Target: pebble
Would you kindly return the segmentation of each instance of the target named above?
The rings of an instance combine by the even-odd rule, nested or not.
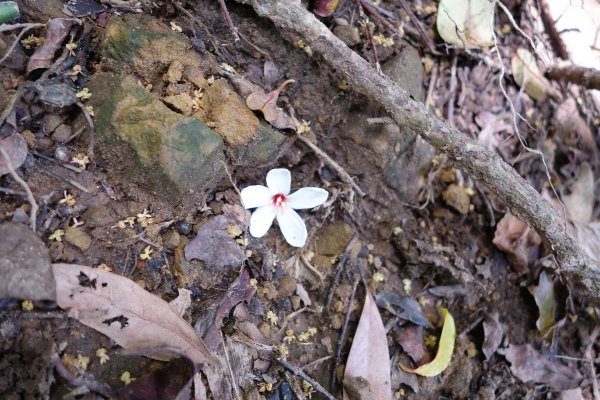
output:
[[[57,146],[55,150],[55,158],[60,161],[64,162],[68,160],[68,149],[64,146]]]
[[[165,246],[169,249],[173,249],[179,246],[180,244],[180,235],[178,232],[174,231],[169,231],[163,235],[163,242]]]
[[[357,45],[361,41],[359,33],[358,28],[351,25],[337,25],[333,30],[334,34],[347,45],[350,47]]]
[[[161,258],[155,258],[151,259],[148,263],[148,266],[152,269],[156,270],[160,270],[162,266],[164,266],[165,265],[164,258],[160,257]]]
[[[183,236],[190,234],[192,230],[192,225],[189,223],[185,221],[181,221],[178,225],[178,229],[180,234],[185,235]]]
[[[456,184],[451,184],[442,194],[444,201],[451,207],[463,215],[469,212],[470,201],[470,197],[463,187]]]
[[[62,124],[63,120],[59,115],[55,114],[49,114],[44,117],[43,121],[43,125],[47,133],[53,132],[56,128],[57,130],[58,126]]]
[[[86,223],[86,226],[94,228],[96,227],[100,227],[115,223],[115,221],[111,211],[105,207],[101,206],[90,206],[84,214],[83,218]]]
[[[65,241],[82,251],[86,251],[90,247],[91,243],[91,239],[90,235],[80,228],[76,227],[68,227],[64,229],[65,233]]]
[[[295,278],[288,276],[284,276],[279,282],[279,286],[278,290],[280,298],[288,298],[295,293],[297,284]]]
[[[179,61],[175,59],[170,65],[167,72],[163,77],[163,80],[170,83],[176,83],[182,80],[182,73],[184,68],[183,64]]]
[[[72,133],[72,127],[66,124],[62,124],[56,128],[52,135],[52,140],[56,142],[63,143],[65,142],[71,137]]]

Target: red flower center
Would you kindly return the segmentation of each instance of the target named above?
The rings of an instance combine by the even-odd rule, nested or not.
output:
[[[285,205],[286,199],[285,195],[281,194],[277,194],[272,197],[272,199],[273,205],[276,207],[281,208]]]

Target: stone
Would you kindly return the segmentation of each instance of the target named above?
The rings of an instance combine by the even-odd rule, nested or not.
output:
[[[116,223],[116,218],[114,214],[111,210],[104,206],[90,206],[83,215],[83,219],[88,227],[94,228],[107,226]]]
[[[456,184],[451,184],[442,194],[444,201],[451,207],[463,215],[469,212],[470,201],[470,197],[464,188]]]
[[[317,255],[332,258],[339,257],[342,253],[352,238],[354,234],[352,227],[342,222],[334,223],[327,226],[319,233],[315,251]]]
[[[63,122],[63,118],[59,115],[54,113],[51,113],[46,115],[43,119],[42,123],[44,128],[47,133],[51,133],[55,131]]]
[[[163,235],[163,242],[166,247],[170,249],[174,249],[180,245],[180,238],[181,238],[178,232],[174,230],[170,230],[172,231],[169,231]]]
[[[289,298],[295,293],[297,285],[296,279],[290,276],[283,276],[279,281],[278,293],[280,298]]]
[[[184,68],[184,66],[180,60],[174,60],[170,65],[167,71],[163,77],[163,80],[169,83],[176,83],[181,81]]]
[[[131,76],[108,73],[97,73],[88,81],[88,86],[94,94],[90,102],[94,107],[99,146],[104,157],[111,159],[114,165],[121,165],[120,171],[124,182],[135,182],[154,191],[165,198],[172,198],[172,190],[183,192],[191,190],[202,190],[222,172],[224,159],[222,138],[202,122],[194,118],[187,118],[169,109],[161,101],[137,84],[137,80]]]
[[[191,115],[193,111],[192,107],[192,103],[193,99],[188,93],[181,93],[176,95],[167,96],[163,99],[164,103],[174,110],[182,114],[187,116]]]
[[[183,74],[183,79],[195,85],[201,89],[206,89],[209,85],[207,80],[204,75],[203,71],[199,67],[189,66],[184,69]]]
[[[53,133],[52,136],[52,140],[59,143],[65,143],[72,135],[72,129],[71,125],[64,124],[60,124]]]
[[[348,46],[351,47],[356,45],[360,43],[361,39],[360,37],[358,28],[351,25],[338,25],[333,29],[333,33]]]
[[[40,238],[26,225],[15,223],[1,223],[0,228],[0,298],[12,298],[36,300],[55,300],[55,284],[54,277],[51,267],[51,262],[48,250]]]
[[[92,240],[89,234],[82,229],[78,227],[68,227],[64,229],[64,237],[65,241],[70,244],[82,251],[86,251],[90,247]]]
[[[423,84],[425,81],[425,73],[418,50],[406,42],[402,42],[404,45],[400,53],[382,65],[382,70],[385,74],[413,97],[416,101],[424,102],[426,94],[425,88]]]

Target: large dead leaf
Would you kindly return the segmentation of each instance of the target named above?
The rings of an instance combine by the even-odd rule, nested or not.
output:
[[[506,358],[511,364],[511,373],[523,382],[532,382],[546,384],[558,391],[572,389],[578,387],[581,382],[582,377],[577,369],[553,361],[545,357],[528,344],[523,345],[510,345],[504,354]]]
[[[506,253],[507,258],[517,272],[524,273],[528,271],[529,258],[537,258],[537,254],[541,240],[538,234],[527,225],[508,212],[499,222],[496,227],[496,230],[493,242],[500,250]]]
[[[444,319],[444,323],[439,342],[438,351],[434,359],[430,362],[413,369],[401,365],[401,368],[405,371],[428,377],[437,376],[447,368],[451,360],[456,338],[456,330],[454,320],[451,314],[444,308],[440,308],[440,311]]]
[[[600,263],[600,223],[593,222],[586,225],[574,223],[570,227],[570,231],[575,237],[579,245],[588,255],[590,257]]]
[[[171,308],[167,302],[143,289],[136,283],[122,276],[98,269],[72,264],[52,264],[56,284],[57,302],[61,308],[70,309],[70,315],[86,325],[106,335],[123,347],[130,350],[149,349],[157,353],[183,354],[196,364],[203,364],[212,361],[210,353],[194,329]],[[165,359],[166,357],[153,355],[154,358]]]
[[[594,175],[591,167],[588,162],[581,165],[579,176],[575,182],[570,186],[571,194],[564,196],[563,200],[568,212],[571,221],[582,224],[586,224],[591,221],[595,201],[594,186]]]
[[[409,296],[400,296],[394,293],[383,293],[376,296],[376,302],[378,306],[384,308],[391,313],[401,318],[412,322],[417,325],[427,327],[431,327],[430,323],[424,315],[420,305],[416,300]]]
[[[553,94],[553,91],[549,81],[544,77],[538,66],[535,58],[529,51],[523,48],[519,48],[511,60],[512,73],[515,80],[518,85],[524,88],[525,92],[531,97],[536,100],[544,100],[548,95]]]
[[[346,364],[344,376],[344,400],[350,400],[346,387],[357,387],[359,382],[363,386],[367,385],[375,400],[386,400],[391,398],[391,377],[390,358],[385,330],[382,319],[374,300],[369,290],[367,289],[364,306]]]
[[[47,32],[44,43],[36,49],[30,58],[26,69],[27,73],[37,69],[44,69],[50,67],[53,63],[55,54],[62,45],[70,30],[74,25],[80,23],[80,21],[76,19],[53,18],[48,21],[47,28]]]
[[[556,304],[554,292],[554,288],[552,280],[545,271],[542,271],[539,278],[539,282],[538,286],[530,287],[530,292],[534,298],[539,310],[539,317],[536,322],[536,325],[540,333],[544,336],[547,334],[548,330],[552,328],[555,323],[555,318]],[[549,335],[547,339],[551,340],[551,335]]]
[[[439,4],[436,25],[438,31],[440,35],[447,43],[455,45],[460,48],[479,48],[489,46],[493,44],[493,17],[494,3],[488,0],[441,0]]]
[[[250,94],[246,99],[247,106],[252,110],[260,111],[263,113],[265,120],[278,129],[296,129],[300,123],[279,107],[276,104],[279,95],[284,87],[289,83],[295,82],[292,80],[287,80],[275,90],[269,93],[267,93],[261,89]]]
[[[28,150],[27,144],[24,138],[19,133],[15,133],[3,139],[0,139],[0,146],[5,150],[9,157],[10,163],[14,170],[18,169],[24,162],[27,156]],[[4,157],[0,153],[0,176],[7,174],[10,172]]]

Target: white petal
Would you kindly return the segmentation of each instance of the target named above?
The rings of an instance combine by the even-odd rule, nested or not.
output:
[[[291,183],[291,176],[290,171],[286,169],[281,168],[279,169],[273,169],[269,171],[266,177],[266,182],[269,189],[273,195],[280,194],[288,195],[290,191]]]
[[[272,224],[276,212],[275,208],[270,204],[259,207],[252,214],[250,222],[250,234],[254,237],[258,238],[264,236]]]
[[[282,233],[289,245],[296,247],[304,247],[307,237],[307,230],[304,222],[297,212],[287,206],[284,211],[277,213],[277,220]]]
[[[310,209],[322,204],[327,200],[328,196],[328,192],[324,189],[312,187],[308,187],[306,188],[302,188],[288,196],[287,197],[287,205],[294,209]]]
[[[242,189],[241,194],[241,199],[243,206],[247,209],[259,207],[268,204],[272,201],[272,196],[270,191],[267,187],[260,185],[254,185]]]

